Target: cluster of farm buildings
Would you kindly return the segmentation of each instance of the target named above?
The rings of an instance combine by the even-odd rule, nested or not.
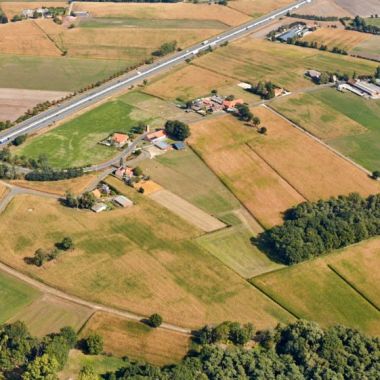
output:
[[[369,99],[380,99],[380,82],[376,82],[372,83],[368,81],[364,80],[355,80],[353,79],[346,82],[341,82],[337,84],[337,89],[342,92],[349,91],[364,98]]]
[[[96,202],[91,209],[94,213],[99,213],[111,208],[110,204],[112,203],[115,206],[124,208],[133,206],[133,202],[130,199],[123,195],[117,195],[111,196],[111,190],[108,185],[102,183],[99,187],[92,191],[93,195],[97,201]]]

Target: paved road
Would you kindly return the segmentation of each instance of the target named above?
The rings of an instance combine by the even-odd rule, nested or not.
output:
[[[75,97],[68,101],[50,109],[23,122],[7,130],[0,133],[0,146],[20,135],[33,132],[51,125],[65,118],[122,90],[142,82],[143,80],[167,70],[179,64],[201,52],[220,45],[226,42],[231,41],[264,26],[277,18],[286,15],[287,12],[295,10],[311,2],[313,0],[300,0],[292,4],[258,19],[229,30],[217,36],[211,38],[180,52],[149,65],[143,66],[137,70],[109,82],[97,88]]]

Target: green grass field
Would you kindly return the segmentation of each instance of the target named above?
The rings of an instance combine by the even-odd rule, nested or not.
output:
[[[143,19],[123,17],[98,17],[96,18],[92,18],[88,20],[84,20],[80,23],[80,27],[89,28],[107,28],[118,27],[116,28],[124,27],[129,28],[134,27],[158,29],[225,29],[229,26],[218,20],[195,20],[188,19],[178,20],[172,19]]]
[[[234,209],[239,208],[239,204],[237,200],[212,172],[200,158],[188,147],[185,151],[173,151],[152,160],[145,161],[140,165],[146,174],[150,175],[154,181],[173,192],[207,212],[211,214],[219,216]]]
[[[41,294],[36,290],[28,286],[12,277],[2,273],[0,273],[0,323],[4,323],[17,313],[24,309],[28,305],[32,303]]]
[[[44,295],[29,305],[25,307],[17,313],[11,318],[11,321],[21,320],[26,324],[32,335],[41,337],[54,332],[58,332],[63,326],[70,326],[78,331],[83,325],[92,313],[92,310],[75,304],[69,303],[48,295]]]
[[[317,99],[365,127],[368,132],[352,135],[339,137],[335,139],[328,140],[328,143],[363,166],[370,170],[380,170],[380,101],[366,100],[348,92],[343,94],[331,89],[318,92],[313,94]]]
[[[328,267],[322,259],[298,265],[254,278],[251,282],[275,300],[300,318],[316,321],[323,326],[328,326],[334,324],[341,324],[358,329],[367,334],[380,335],[380,326],[378,322],[380,316],[380,312]]]
[[[40,57],[24,56],[0,55],[0,87],[7,88],[13,88],[62,91],[72,91],[77,90],[87,85],[108,77],[112,74],[128,66],[124,61],[95,59],[86,59],[63,57]]]
[[[55,167],[65,167],[80,166],[102,162],[114,156],[117,152],[116,148],[101,145],[98,143],[114,132],[129,132],[136,122],[142,120],[148,121],[148,117],[142,113],[136,113],[134,108],[121,101],[115,100],[104,104],[60,126],[55,129],[35,138],[30,140],[16,152],[31,157],[36,158],[41,154],[46,154],[51,165]]]
[[[197,239],[198,243],[209,252],[221,261],[243,277],[248,278],[280,268],[281,266],[274,263],[264,254],[251,244],[250,240],[252,236],[251,232],[240,224],[239,226],[234,227],[203,236]]]
[[[379,26],[380,28],[380,18],[367,18],[366,20],[367,24],[372,25]]]
[[[94,370],[96,374],[101,375],[108,373],[106,372],[114,371],[122,367],[125,362],[120,358],[112,356],[100,355],[84,355],[81,351],[77,350],[71,350],[69,354],[69,358],[67,363],[64,368],[59,374],[59,378],[64,380],[76,378],[81,369],[85,366],[90,366]]]

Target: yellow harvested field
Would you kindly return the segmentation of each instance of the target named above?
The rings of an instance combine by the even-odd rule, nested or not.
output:
[[[97,312],[88,322],[80,335],[84,337],[91,331],[95,331],[103,337],[104,341],[104,351],[120,357],[127,356],[134,359],[147,361],[152,364],[163,365],[172,364],[178,362],[184,357],[188,350],[190,345],[190,337],[185,335],[167,330],[157,329],[153,329],[142,323],[125,320],[125,319],[101,312]]]
[[[144,195],[149,195],[162,189],[162,187],[157,183],[151,180],[146,180],[148,181],[143,181],[136,184],[135,188],[139,189],[142,188],[144,189]]]
[[[62,54],[60,50],[55,45],[35,23],[33,20],[27,20],[22,22],[9,23],[0,25],[0,50],[2,54],[34,55],[47,56],[61,56]]]
[[[32,90],[20,89],[6,88],[0,88],[0,120],[9,120],[13,121],[30,109],[39,103],[47,101],[57,100],[67,95],[67,92]]]
[[[320,45],[322,44],[327,45],[329,50],[333,49],[335,47],[348,51],[354,48],[360,44],[374,37],[369,34],[362,33],[353,31],[329,28],[322,28],[308,35],[303,38],[304,41],[312,42],[316,42]]]
[[[357,192],[363,195],[375,194],[380,191],[380,184],[370,179],[368,175],[330,150],[291,125],[284,119],[265,107],[258,107],[253,109],[253,113],[261,118],[261,125],[267,127],[269,133],[262,139],[257,138],[249,142],[249,146],[258,154],[278,173],[301,194],[311,202],[322,198],[326,199],[330,197]]]
[[[83,298],[147,316],[155,312],[160,313],[165,321],[186,327],[197,328],[207,323],[215,323],[227,320],[251,321],[260,329],[272,327],[279,322],[285,323],[292,320],[292,316],[220,262],[213,256],[198,246],[194,240],[202,232],[113,177],[106,181],[120,189],[134,202],[134,206],[128,209],[120,208],[99,214],[88,211],[66,208],[54,200],[27,195],[17,196],[0,215],[0,236],[7,236],[0,251],[0,259],[9,265],[46,283]],[[76,248],[59,256],[56,260],[45,264],[42,268],[27,264],[24,259],[31,256],[39,248],[49,249],[65,236],[71,236]]]
[[[347,10],[337,4],[336,0],[312,0],[311,3],[305,6],[300,9],[299,13],[310,15],[323,16],[351,17],[357,15],[357,13],[353,14]],[[356,0],[351,0],[353,4]]]
[[[260,222],[263,226],[269,227],[282,222],[282,212],[291,207],[306,200],[285,181],[264,161],[249,147],[249,141],[265,140],[268,137],[259,135],[253,128],[247,127],[231,116],[223,117],[192,125],[192,135],[190,139],[190,144],[242,203]]]
[[[1,8],[10,20],[13,16],[21,14],[22,10],[29,9],[36,9],[42,7],[66,7],[68,6],[67,2],[60,1],[54,2],[48,2],[50,1],[45,2],[41,1],[25,2],[9,1],[11,2],[1,2]]]
[[[182,66],[183,67],[152,81],[143,91],[147,93],[159,97],[172,100],[177,99],[187,100],[210,94],[213,89],[238,82],[236,80],[224,76],[203,68],[192,65]]]
[[[89,11],[93,17],[124,17],[142,19],[170,19],[179,20],[183,19],[210,20],[217,20],[231,26],[236,26],[245,22],[249,21],[249,17],[242,13],[224,6],[214,4],[210,5],[206,4],[176,3],[173,4],[163,3],[150,4],[146,3],[142,4],[134,3],[104,3],[82,2],[76,2],[73,9],[80,10]]]
[[[176,31],[173,36],[173,29],[160,29],[130,28],[84,28],[64,29],[59,32],[56,30],[49,32],[51,26],[48,26],[47,32],[56,42],[58,46],[68,51],[68,56],[115,59],[127,59],[132,57],[136,57],[142,59],[150,55],[152,51],[158,49],[163,43],[176,40],[179,47],[184,48],[202,40],[208,36],[217,34],[221,31],[217,29],[198,30],[196,29],[183,29]],[[43,27],[47,27],[45,22]]]
[[[5,185],[6,184],[4,184],[0,182],[0,200],[5,197],[9,190],[8,189]]]
[[[212,232],[226,227],[226,225],[219,220],[200,209],[182,198],[171,192],[167,190],[163,189],[154,193],[150,195],[150,198],[180,217],[185,220],[189,223],[199,228],[205,232]]]
[[[264,14],[270,13],[272,11],[286,6],[294,2],[293,0],[231,0],[228,4],[229,8],[235,9],[250,16],[254,17],[258,17]]]
[[[18,186],[29,189],[48,193],[61,196],[65,195],[66,192],[69,191],[76,195],[84,192],[86,188],[90,185],[96,180],[97,175],[96,173],[82,176],[77,178],[57,181],[40,182],[38,181],[16,180],[11,181],[12,184]]]

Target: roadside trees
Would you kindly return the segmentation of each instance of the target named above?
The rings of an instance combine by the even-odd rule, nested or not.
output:
[[[156,314],[153,314],[149,317],[148,322],[151,327],[156,328],[160,326],[162,324],[163,320],[163,319],[159,314],[155,313]]]

